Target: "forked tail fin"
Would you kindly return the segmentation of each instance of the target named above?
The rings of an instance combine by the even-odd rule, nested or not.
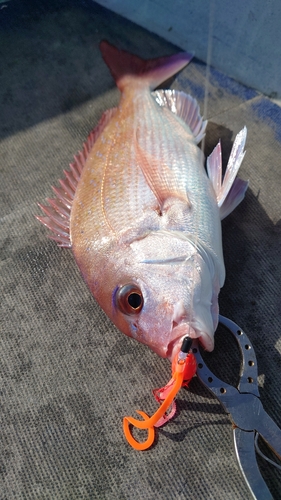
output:
[[[100,43],[100,49],[104,60],[108,66],[114,79],[121,92],[126,86],[134,82],[153,89],[185,67],[189,63],[194,54],[184,52],[165,57],[153,59],[144,60],[137,56],[123,50],[118,49],[105,40]]]

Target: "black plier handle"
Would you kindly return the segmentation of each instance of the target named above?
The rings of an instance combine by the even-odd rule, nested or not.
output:
[[[273,498],[259,470],[256,459],[255,446],[255,439],[258,432],[280,460],[281,458],[281,430],[265,411],[259,398],[257,362],[253,347],[248,337],[239,326],[227,318],[220,316],[218,321],[227,328],[234,336],[238,343],[242,359],[238,389],[222,381],[213,374],[206,365],[200,353],[198,340],[193,341],[193,350],[197,363],[197,375],[199,379],[212,393],[220,402],[229,416],[233,424],[234,445],[239,466],[241,471],[254,499],[268,500]]]

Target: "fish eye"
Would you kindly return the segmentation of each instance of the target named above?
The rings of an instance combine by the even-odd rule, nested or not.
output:
[[[119,288],[116,294],[116,304],[120,311],[128,315],[132,315],[140,313],[143,306],[143,298],[141,290],[134,284],[126,284]]]

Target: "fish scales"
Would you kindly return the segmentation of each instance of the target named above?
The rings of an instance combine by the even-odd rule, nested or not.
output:
[[[176,177],[174,198],[187,195],[190,202],[191,208],[183,213],[178,213],[177,227],[168,223],[167,229],[178,229],[193,235],[203,242],[218,260],[222,260],[220,220],[214,193],[210,182],[206,175],[203,163],[203,154],[196,144],[193,136],[187,126],[165,109],[161,110],[147,91],[144,107],[144,114],[138,109],[138,117],[144,116],[142,122],[149,125],[149,130],[144,129],[139,142],[144,141],[143,150],[152,157],[157,159],[157,166],[163,178],[166,170],[160,168],[162,164],[172,172],[171,178]]]
[[[208,177],[205,170],[203,155],[198,145],[204,134],[206,123],[201,118],[198,105],[192,97],[177,91],[151,91],[162,82],[183,68],[193,56],[186,53],[145,61],[124,51],[120,51],[106,42],[102,42],[101,51],[121,92],[121,99],[118,107],[105,112],[96,128],[92,131],[80,154],[76,157],[59,190],[54,188],[57,198],[48,201],[53,208],[40,205],[47,217],[38,217],[52,232],[51,237],[62,246],[71,247],[80,270],[93,295],[107,314],[122,332],[146,344],[161,356],[174,359],[185,336],[198,337],[205,348],[210,351],[214,345],[214,334],[218,321],[218,296],[225,277],[221,236],[221,218],[232,211],[243,198],[248,184],[235,178],[244,155],[243,150],[246,138],[246,127],[237,135],[224,180],[221,179],[221,154],[219,144],[207,161]]]

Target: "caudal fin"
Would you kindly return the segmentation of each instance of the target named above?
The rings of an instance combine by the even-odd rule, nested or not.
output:
[[[184,52],[170,56],[153,59],[144,60],[137,56],[123,50],[118,49],[105,40],[100,43],[100,49],[104,60],[108,66],[114,79],[119,89],[123,91],[124,87],[132,82],[132,80],[140,82],[143,86],[147,86],[153,89],[185,67],[189,63],[194,55]]]

